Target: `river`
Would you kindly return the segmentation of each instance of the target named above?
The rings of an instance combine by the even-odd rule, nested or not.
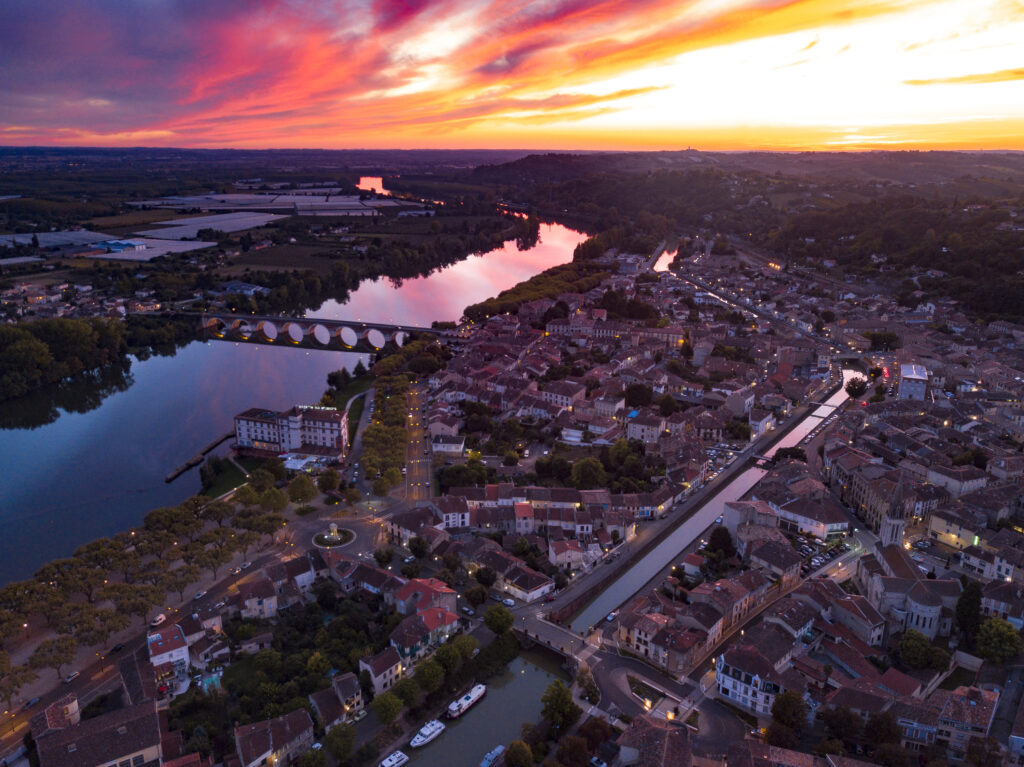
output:
[[[640,590],[704,533],[725,510],[725,504],[740,500],[766,473],[763,469],[751,468],[740,473],[723,486],[691,517],[680,525],[659,544],[617,579],[572,620],[571,627],[578,631],[597,624]],[[797,445],[849,398],[842,386],[825,403],[807,415],[765,454],[770,458],[779,449]],[[857,374],[855,371],[844,371],[844,383]]]
[[[567,682],[569,678],[552,655],[536,651],[523,651],[509,666],[505,673],[489,680],[487,695],[463,716],[453,721],[446,721],[446,730],[438,739],[418,750],[406,746],[402,749],[410,758],[409,764],[418,767],[476,767],[485,754],[499,744],[507,747],[512,740],[521,738],[522,724],[539,722],[542,705],[541,697],[549,684],[557,678]]]
[[[234,414],[253,406],[281,409],[318,401],[326,386],[326,373],[344,367],[353,368],[362,355],[251,344],[195,341],[173,355],[132,361],[129,373],[90,390],[57,397],[47,391],[0,406],[0,450],[3,472],[0,482],[0,584],[30,576],[42,563],[68,555],[80,544],[138,525],[148,510],[178,503],[199,491],[198,468],[165,485],[165,475],[232,427]],[[546,268],[571,261],[573,249],[586,236],[557,225],[542,225],[538,243],[526,252],[518,251],[514,242],[434,272],[430,276],[395,282],[386,279],[362,283],[345,304],[329,301],[309,314],[428,325],[434,320],[457,319],[466,305],[485,299]]]

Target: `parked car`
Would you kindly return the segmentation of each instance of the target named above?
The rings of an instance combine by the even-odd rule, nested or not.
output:
[[[514,607],[515,603],[513,599],[509,598],[506,598],[502,600],[502,604],[503,604],[508,607]]]
[[[21,711],[26,711],[34,706],[39,703],[40,699],[39,697],[34,697],[28,701],[22,706]]]
[[[249,561],[245,561],[247,562],[243,562],[241,566],[240,566],[242,570],[245,570],[251,567],[252,563]]]
[[[232,567],[230,571],[231,576],[232,575],[238,575],[242,572],[240,567]]]
[[[114,645],[111,651],[112,653],[116,653],[119,652],[124,649],[125,645],[123,643],[119,643]]]
[[[80,676],[80,671],[75,671],[70,674],[64,678],[63,683],[67,684],[72,682]]]
[[[354,722],[359,722],[367,716],[367,712],[365,709],[361,709],[361,710],[355,713],[352,718]]]
[[[197,601],[201,599],[206,596],[207,592],[206,590],[202,590],[198,592],[193,596],[193,601]]]
[[[150,627],[156,627],[162,625],[166,620],[166,615],[162,613],[154,617],[150,622]]]
[[[475,611],[471,608],[467,606],[461,608],[464,614],[471,617],[475,615]]]

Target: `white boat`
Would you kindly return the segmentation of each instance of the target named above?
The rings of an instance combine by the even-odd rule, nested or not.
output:
[[[439,736],[447,727],[439,720],[432,720],[424,725],[414,737],[411,741],[411,747],[416,748],[424,746]]]
[[[486,754],[480,763],[480,767],[491,767],[500,759],[506,748],[503,745],[499,745]]]
[[[447,714],[448,718],[453,719],[457,718],[463,714],[483,697],[486,692],[486,686],[482,684],[477,684],[467,693],[451,703],[447,710]]]
[[[409,757],[401,751],[396,751],[388,756],[379,763],[379,767],[400,767],[409,761]]]

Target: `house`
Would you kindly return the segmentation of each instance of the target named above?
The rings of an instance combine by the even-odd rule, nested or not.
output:
[[[583,566],[583,551],[578,541],[574,540],[557,540],[551,542],[548,551],[548,558],[551,563],[559,567],[567,567],[571,569],[575,569]]]
[[[948,755],[957,760],[964,759],[971,739],[976,738],[984,739],[988,737],[994,717],[1000,693],[994,690],[982,690],[976,687],[967,687],[961,686],[952,691],[939,689],[930,696],[929,701],[939,709],[936,743],[946,747]]]
[[[392,645],[374,656],[361,658],[359,662],[360,672],[365,670],[369,673],[375,696],[391,688],[402,675],[404,667],[398,652]]]
[[[410,666],[429,652],[431,648],[444,642],[454,632],[459,620],[458,615],[438,607],[429,607],[402,620],[392,632],[389,638],[390,644],[398,653],[405,666]]]
[[[556,406],[570,409],[576,404],[584,400],[586,393],[585,385],[562,380],[549,383],[540,394],[542,401]]]
[[[174,688],[185,686],[190,665],[189,647],[183,630],[179,624],[173,624],[157,630],[151,630],[147,636],[147,643],[150,661],[154,669],[157,680],[165,680],[169,687]]]
[[[250,620],[255,619],[270,620],[276,618],[278,606],[278,596],[277,591],[272,581],[264,576],[239,585],[237,599],[239,606],[241,617]]]
[[[254,767],[267,764],[286,764],[295,759],[311,747],[314,739],[313,723],[306,709],[301,708],[280,717],[234,728],[236,751],[242,767]]]
[[[36,742],[40,767],[106,767],[110,765],[129,765],[133,767],[149,764],[159,764],[163,756],[160,724],[155,701],[151,700],[78,722],[38,738]]]
[[[395,609],[403,615],[411,615],[419,611],[432,607],[439,607],[453,613],[457,611],[456,601],[457,597],[456,592],[449,587],[444,582],[434,578],[413,579],[399,588],[392,598]]]
[[[674,723],[646,713],[634,718],[628,728],[618,737],[616,744],[620,749],[615,763],[616,767],[690,767],[692,759],[688,728],[682,723]]]
[[[761,567],[771,573],[780,583],[783,588],[795,582],[799,577],[799,570],[802,560],[798,553],[789,546],[784,545],[774,539],[761,544],[752,550],[749,557],[751,565]]]
[[[439,434],[431,438],[431,449],[433,453],[437,453],[459,455],[463,453],[465,445],[465,436],[451,436],[443,434]]]

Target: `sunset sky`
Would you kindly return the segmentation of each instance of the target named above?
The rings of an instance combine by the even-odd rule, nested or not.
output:
[[[4,0],[0,5],[0,145],[76,145],[212,147],[662,149],[1024,148],[1024,0],[553,0],[546,2],[467,0]]]

